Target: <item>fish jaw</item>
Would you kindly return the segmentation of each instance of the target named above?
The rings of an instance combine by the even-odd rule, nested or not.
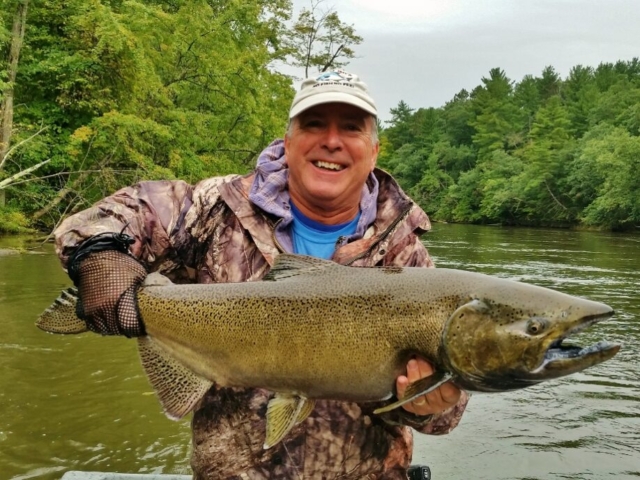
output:
[[[548,289],[522,284],[513,287],[510,296],[500,295],[501,302],[494,300],[490,292],[471,297],[451,315],[444,330],[441,350],[445,365],[452,371],[459,386],[471,391],[504,391],[520,389],[548,380],[578,372],[612,358],[620,350],[620,345],[604,341],[585,347],[564,345],[563,340],[613,315],[614,311],[607,305],[567,295]]]
[[[606,341],[601,341],[586,347],[581,347],[573,345],[564,345],[563,341],[570,336],[579,332],[598,322],[611,317],[615,313],[611,310],[590,318],[586,318],[573,329],[551,343],[539,368],[531,372],[533,376],[544,376],[551,378],[577,372],[610,359],[617,354],[622,345]]]

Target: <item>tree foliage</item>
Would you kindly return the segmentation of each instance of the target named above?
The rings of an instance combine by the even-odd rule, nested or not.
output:
[[[25,177],[8,188],[8,208],[25,214],[41,226],[52,227],[65,214],[81,208],[118,188],[141,179],[182,178],[192,183],[212,175],[248,171],[258,153],[272,140],[282,135],[286,125],[286,112],[293,94],[292,79],[273,70],[271,65],[287,53],[282,47],[288,40],[291,9],[290,0],[70,0],[66,1],[42,0],[30,5],[15,90],[15,112],[12,145],[41,133],[16,150],[0,175],[1,180],[50,159],[38,172],[39,180]],[[6,79],[12,17],[3,7],[14,5],[20,0],[2,0],[0,34],[0,83]]]
[[[516,84],[499,68],[492,69],[470,93],[464,90],[439,109],[412,109],[402,100],[392,112],[392,119],[381,136],[385,141],[379,160],[380,165],[396,175],[404,188],[438,221],[563,226],[581,225],[618,230],[640,227],[640,83],[640,60],[634,59],[626,62],[604,63],[595,68],[575,66],[564,80],[549,66],[538,76],[527,75]]]
[[[288,52],[292,59],[292,65],[304,68],[304,77],[310,77],[310,70],[315,69],[319,72],[340,68],[347,64],[355,55],[353,47],[362,43],[362,38],[356,34],[353,26],[342,22],[334,8],[322,8],[323,0],[311,0],[310,7],[302,9],[288,36]]]

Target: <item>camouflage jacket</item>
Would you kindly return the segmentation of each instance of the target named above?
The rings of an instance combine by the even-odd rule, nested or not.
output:
[[[411,427],[425,434],[446,434],[457,425],[467,403],[467,397],[464,393],[458,405],[439,415],[417,417],[399,408],[382,418],[371,414],[378,404],[361,404],[319,400],[309,418],[293,429],[282,443],[263,451],[266,406],[271,394],[263,389],[242,389],[214,386],[202,400],[192,419],[193,441],[192,466],[195,479],[405,479],[413,448]],[[67,218],[55,232],[57,252],[65,266],[69,255],[81,240],[98,233],[120,231],[128,224],[126,231],[137,239],[131,250],[150,270],[162,272],[176,282],[240,282],[260,280],[269,270],[276,256],[287,247],[283,219],[258,207],[249,200],[262,172],[258,170],[250,175],[211,178],[193,186],[181,181],[144,182],[121,190],[84,211]],[[418,236],[431,228],[427,215],[404,194],[392,177],[377,169],[369,191],[376,190],[375,219],[361,234],[337,246],[333,260],[342,264],[356,266],[434,266]],[[274,160],[281,152],[278,145],[275,151]]]

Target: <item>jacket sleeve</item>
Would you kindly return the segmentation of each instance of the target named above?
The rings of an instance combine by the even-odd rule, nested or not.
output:
[[[182,181],[151,181],[124,188],[98,202],[91,207],[65,219],[54,232],[56,251],[62,263],[66,267],[69,256],[81,241],[94,235],[105,232],[124,232],[134,237],[135,241],[130,251],[149,268],[155,267],[167,259],[175,256],[175,246],[172,241],[172,237],[178,237],[178,230],[184,227],[184,219],[192,204],[193,187]]]

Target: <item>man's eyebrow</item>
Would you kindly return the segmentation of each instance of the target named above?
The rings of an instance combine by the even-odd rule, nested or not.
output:
[[[343,115],[342,118],[343,120],[352,121],[357,121],[366,122],[366,116],[364,115],[353,114],[349,114],[347,115]]]
[[[312,113],[303,113],[299,115],[299,119],[301,120],[316,119],[321,117],[321,115]]]

